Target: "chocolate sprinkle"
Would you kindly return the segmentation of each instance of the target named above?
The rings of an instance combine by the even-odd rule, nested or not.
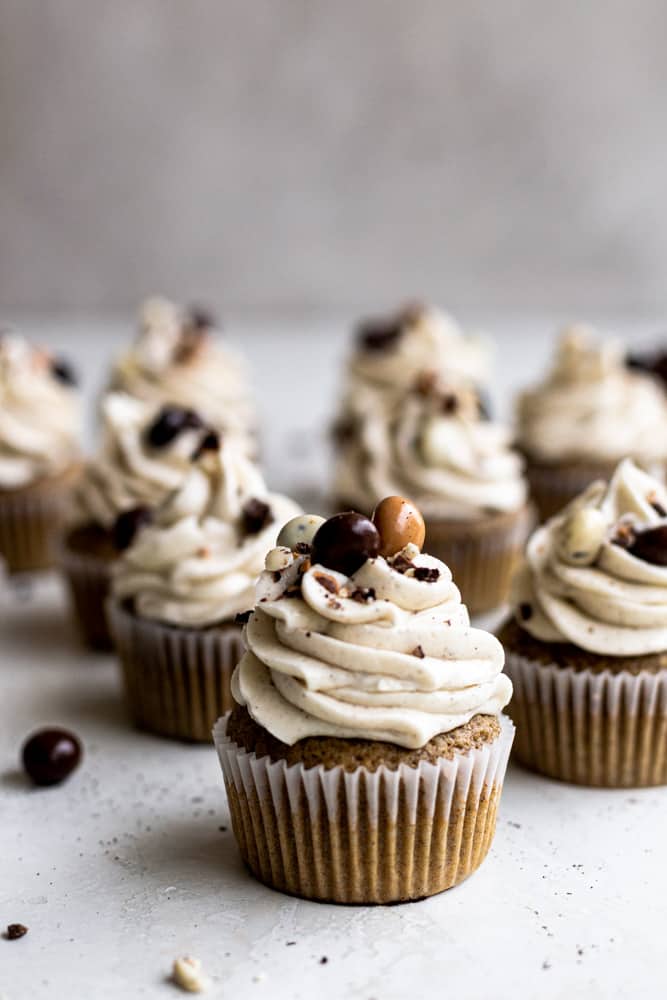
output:
[[[424,651],[421,645],[419,643],[412,652],[412,655],[421,659],[425,657]]]
[[[78,377],[73,367],[65,359],[56,357],[51,360],[51,373],[58,381],[67,386],[74,387],[78,385]]]
[[[218,451],[221,445],[221,436],[218,431],[210,430],[205,435],[199,444],[193,455],[193,460],[197,460],[207,451]]]
[[[382,352],[392,350],[397,344],[403,332],[403,323],[397,318],[389,320],[370,320],[361,324],[357,332],[357,339],[360,349],[371,352]]]
[[[399,553],[391,562],[392,569],[404,575],[410,569],[414,568],[414,563],[401,554]]]
[[[263,501],[257,498],[251,498],[245,504],[242,510],[242,522],[243,530],[246,535],[252,535],[257,534],[273,521],[273,515],[270,506]]]
[[[252,609],[239,613],[237,613],[234,620],[236,624],[241,625],[247,624],[253,612]]]
[[[153,422],[146,429],[145,438],[148,445],[154,448],[161,448],[171,444],[183,431],[193,429],[197,430],[203,427],[203,421],[194,410],[171,405],[167,405],[161,408]]]
[[[122,513],[118,516],[112,528],[112,539],[115,549],[122,552],[131,545],[138,531],[152,521],[152,514],[149,508],[142,506],[138,506]]]
[[[430,583],[435,582],[439,579],[440,572],[437,568],[423,567],[415,567],[414,576],[417,580]]]
[[[444,414],[449,415],[454,415],[457,411],[459,407],[459,399],[454,393],[448,393],[442,397],[441,409]]]

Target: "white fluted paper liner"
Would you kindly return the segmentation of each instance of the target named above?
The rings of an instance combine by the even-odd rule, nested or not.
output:
[[[471,614],[479,614],[498,608],[507,598],[513,573],[520,559],[523,548],[534,522],[534,511],[527,506],[513,513],[493,516],[483,522],[441,522],[427,520],[425,548],[429,553],[445,562],[452,572],[453,578]]]
[[[430,896],[460,883],[478,867],[487,855],[495,830],[497,810],[515,728],[509,719],[501,716],[501,735],[491,744],[434,764],[424,761],[415,768],[402,764],[396,771],[383,766],[374,772],[361,765],[351,773],[342,768],[306,767],[247,752],[227,737],[227,716],[217,723],[212,733],[223,771],[235,835],[244,861],[258,879],[273,888],[310,899],[343,903],[391,903]]]
[[[508,651],[505,670],[513,682],[514,694],[508,710],[518,727],[514,753],[521,763],[551,777],[579,784],[603,787],[637,787],[667,784],[667,670],[638,673],[582,670],[537,662]]]
[[[221,714],[230,710],[233,705],[230,684],[233,671],[244,651],[241,627],[231,622],[204,629],[185,628],[139,618],[112,598],[106,606],[111,633],[121,664],[127,703],[134,721],[139,727],[163,736],[189,741],[210,742],[212,727]]]
[[[39,487],[28,487],[24,490],[0,491],[0,560],[5,562],[9,574],[39,571],[49,569],[55,565],[58,545],[60,539],[70,487],[69,479],[64,478]]]
[[[106,604],[110,589],[113,561],[93,554],[77,552],[63,544],[59,547],[58,558],[59,567],[67,583],[74,615],[81,635],[85,643],[95,649],[109,649],[113,645],[107,619]]]

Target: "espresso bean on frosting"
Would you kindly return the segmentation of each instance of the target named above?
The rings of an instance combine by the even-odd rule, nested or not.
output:
[[[322,516],[311,514],[304,514],[293,518],[284,525],[278,536],[277,545],[286,547],[297,552],[297,546],[301,544],[310,545],[316,533],[325,520]]]
[[[355,512],[346,512],[334,516],[323,523],[313,538],[311,560],[313,565],[318,564],[350,576],[354,573],[368,560],[376,557],[380,550],[380,536],[375,524],[363,515]]]
[[[425,538],[425,525],[424,520],[418,508],[408,500],[399,496],[389,496],[382,500],[375,509],[372,519],[380,535],[380,554],[386,557],[392,556],[401,551],[409,544],[415,545],[418,549],[422,548]]]

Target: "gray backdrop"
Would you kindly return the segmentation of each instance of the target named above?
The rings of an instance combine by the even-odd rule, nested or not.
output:
[[[208,299],[226,307],[271,310],[343,309],[390,304],[408,294],[430,295],[457,308],[660,309],[667,305],[666,91],[667,4],[662,0],[569,0],[509,3],[499,0],[302,0],[0,0],[0,305],[8,309],[125,309],[149,291]]]

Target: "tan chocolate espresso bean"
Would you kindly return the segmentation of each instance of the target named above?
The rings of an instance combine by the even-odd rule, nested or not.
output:
[[[380,535],[381,541],[380,554],[386,557],[391,556],[402,550],[409,542],[421,549],[425,539],[425,524],[421,513],[415,505],[405,498],[398,496],[390,496],[382,500],[375,509],[372,519]]]

